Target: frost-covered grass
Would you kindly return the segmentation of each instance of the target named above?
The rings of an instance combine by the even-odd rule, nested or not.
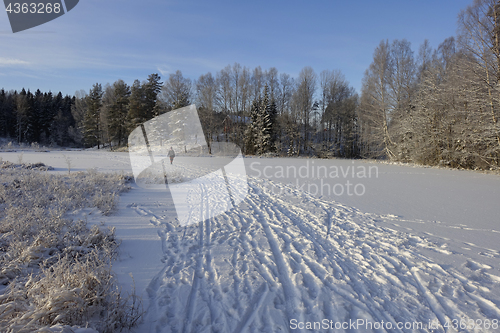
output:
[[[38,144],[39,143],[34,142],[30,144],[22,143],[19,144],[14,141],[14,142],[5,138],[0,138],[0,151],[12,152],[29,150],[33,150],[39,152],[48,152],[48,148],[46,146]]]
[[[91,327],[101,332],[109,332],[134,325],[140,316],[140,307],[134,295],[126,298],[121,294],[111,268],[111,261],[116,257],[118,242],[114,235],[114,229],[104,229],[94,225],[89,228],[84,220],[74,221],[66,217],[68,212],[85,207],[96,207],[105,215],[110,214],[116,205],[119,193],[128,189],[127,177],[116,174],[102,174],[92,170],[62,176],[36,171],[28,165],[14,165],[0,161],[0,332],[63,332],[65,328]]]
[[[0,168],[3,169],[24,169],[42,171],[46,171],[53,170],[53,168],[49,166],[47,166],[43,163],[39,162],[40,163],[33,163],[25,164],[27,163],[22,163],[22,154],[20,158],[19,157],[20,162],[16,163],[14,163],[6,161],[4,162],[0,157]]]

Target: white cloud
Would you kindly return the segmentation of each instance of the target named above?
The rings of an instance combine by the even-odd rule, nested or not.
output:
[[[6,58],[0,57],[0,67],[7,67],[22,66],[26,66],[30,64],[29,62],[23,60],[10,58]]]

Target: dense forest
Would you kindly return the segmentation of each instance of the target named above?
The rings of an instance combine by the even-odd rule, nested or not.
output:
[[[415,52],[407,40],[381,41],[373,54],[373,60],[365,74],[360,95],[353,89],[340,70],[325,70],[316,74],[311,67],[304,67],[296,78],[272,68],[263,71],[261,67],[250,69],[237,63],[229,65],[214,74],[206,73],[194,81],[184,77],[181,71],[170,74],[164,83],[158,74],[152,74],[144,81],[137,80],[130,86],[121,80],[103,86],[97,82],[88,92],[82,90],[73,96],[40,92],[0,90],[0,136],[11,138],[19,143],[34,143],[77,147],[106,146],[112,148],[126,146],[128,134],[138,125],[163,113],[195,103],[208,141],[229,140],[239,145],[246,154],[359,158],[381,158],[397,161],[475,169],[499,169],[500,163],[500,7],[497,0],[475,0],[458,18],[458,36],[446,39],[434,50],[426,40]]]

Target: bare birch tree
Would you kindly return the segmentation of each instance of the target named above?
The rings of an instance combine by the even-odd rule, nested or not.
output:
[[[365,139],[371,148],[368,153],[372,156],[378,156],[383,155],[391,159],[396,157],[393,151],[395,144],[392,140],[389,130],[389,124],[391,119],[393,108],[390,92],[393,72],[393,63],[389,43],[387,40],[381,42],[375,50],[373,57],[373,61],[365,73],[362,86],[361,108],[361,112],[366,128]]]
[[[297,88],[295,92],[295,104],[297,111],[301,113],[300,120],[302,127],[301,139],[302,141],[302,149],[307,154],[310,150],[310,128],[311,114],[314,103],[314,98],[316,87],[317,76],[312,68],[306,65],[301,71],[297,80]]]
[[[499,99],[498,97],[500,90],[500,4],[495,0],[474,0],[473,4],[469,6],[459,14],[459,42],[464,51],[472,55],[474,61],[470,63],[472,72],[476,74],[479,81],[483,82],[484,90],[486,91],[490,117],[490,126],[491,134],[495,139],[497,148],[491,149],[491,153],[495,156],[497,166],[500,158],[500,130],[498,120],[500,113]]]

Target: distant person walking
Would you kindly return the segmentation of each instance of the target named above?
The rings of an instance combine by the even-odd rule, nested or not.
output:
[[[175,156],[175,151],[174,153],[173,147],[171,147],[168,153],[168,157],[170,158],[171,165],[173,162],[173,160]]]

